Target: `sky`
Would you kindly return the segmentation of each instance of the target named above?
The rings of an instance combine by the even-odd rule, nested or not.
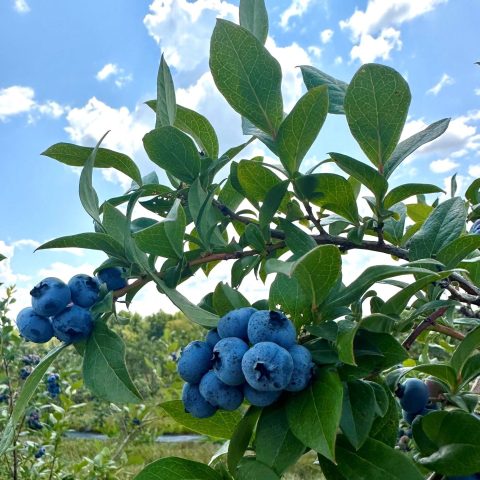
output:
[[[111,130],[102,145],[133,157],[144,175],[156,168],[143,151],[142,136],[154,127],[154,116],[144,102],[155,97],[156,72],[162,51],[170,65],[177,90],[177,102],[205,114],[217,130],[221,151],[243,142],[239,117],[216,91],[208,69],[209,39],[217,17],[238,21],[238,1],[204,0],[84,0],[78,3],[61,0],[1,0],[0,11],[0,252],[9,258],[0,263],[0,284],[17,286],[17,301],[12,313],[30,304],[29,290],[44,277],[56,276],[66,281],[76,273],[91,273],[105,258],[101,253],[75,249],[33,252],[38,245],[60,236],[92,231],[92,225],[78,198],[79,169],[66,166],[40,154],[58,141],[93,146],[107,130]],[[460,193],[480,174],[480,66],[473,64],[480,59],[477,20],[480,16],[480,3],[463,0],[266,0],[271,27],[266,46],[282,65],[285,110],[289,111],[305,90],[298,65],[309,64],[347,83],[363,63],[376,62],[395,67],[408,81],[413,95],[403,139],[437,120],[451,116],[450,126],[442,138],[419,150],[403,164],[392,178],[392,184],[411,182],[436,183],[448,190],[452,174],[456,173]],[[330,115],[302,167],[306,169],[326,157],[326,152],[335,151],[368,161],[349,134],[345,117]],[[200,275],[179,288],[190,299],[197,302],[220,281],[229,281],[228,268],[224,265],[215,268],[207,279]],[[128,179],[114,171],[95,171],[94,183],[101,201],[120,194],[130,185]],[[150,285],[138,296],[131,309],[146,314],[161,310],[174,311],[174,307]],[[392,260],[362,252],[352,252],[343,257],[345,270],[357,274],[368,265]],[[239,288],[251,302],[265,297],[267,289],[256,279]],[[244,155],[246,159],[257,154],[269,155],[257,141]],[[360,213],[369,211],[364,201]]]

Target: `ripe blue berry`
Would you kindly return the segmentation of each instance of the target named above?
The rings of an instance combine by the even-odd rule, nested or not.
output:
[[[43,425],[41,424],[39,415],[37,411],[33,411],[28,414],[26,418],[26,422],[28,427],[35,430],[39,430],[43,428]]]
[[[476,234],[480,234],[480,218],[473,223],[473,224],[470,230],[470,233]]]
[[[49,341],[53,336],[53,329],[50,320],[47,318],[37,314],[32,307],[28,307],[21,310],[17,316],[16,323],[21,336],[27,340],[36,343],[43,343]]]
[[[40,361],[40,356],[35,354],[27,354],[22,357],[22,362],[26,365],[34,366],[41,362]]]
[[[293,360],[288,351],[276,344],[271,342],[261,342],[256,344],[245,353],[242,360],[242,368],[246,381],[255,389],[261,391],[279,391],[285,389],[289,383],[291,379],[293,371]]]
[[[212,348],[219,342],[221,338],[219,334],[218,333],[217,329],[210,329],[206,335],[205,340]]]
[[[19,376],[22,380],[24,380],[29,377],[32,372],[32,368],[29,366],[25,367],[22,367],[20,371]]]
[[[219,341],[215,346],[213,350],[213,369],[220,380],[228,385],[235,386],[239,385],[245,382],[245,378],[242,371],[242,359],[249,347],[244,341],[236,337],[228,337]]]
[[[412,414],[421,412],[424,409],[428,402],[429,396],[428,388],[423,381],[415,378],[412,378],[407,380],[397,388],[396,394],[400,399],[400,404],[403,410]]]
[[[44,456],[46,452],[46,451],[45,447],[41,447],[35,454],[34,456],[37,460],[38,459]]]
[[[48,277],[39,282],[30,292],[32,299],[32,306],[35,312],[39,315],[46,317],[54,316],[61,312],[71,302],[71,295],[70,290],[66,284],[60,279],[53,277]]]
[[[127,285],[127,281],[123,276],[124,270],[119,267],[111,267],[100,270],[97,274],[97,278],[98,277],[101,283],[106,283],[107,288],[109,291],[122,289]]]
[[[215,414],[217,408],[212,405],[204,399],[200,393],[198,385],[186,383],[183,385],[182,398],[186,412],[197,418],[206,418],[211,416]]]
[[[314,365],[312,361],[312,357],[310,351],[302,345],[295,345],[288,349],[288,351],[292,357],[294,367],[291,379],[286,388],[287,391],[297,392],[306,388],[312,377]]]
[[[250,386],[247,382],[244,386],[243,392],[245,397],[252,405],[260,407],[265,407],[270,405],[274,403],[281,395],[281,391],[259,391]]]
[[[248,342],[248,335],[247,331],[250,317],[258,310],[252,307],[244,307],[238,309],[232,310],[220,319],[217,327],[218,333],[221,338],[233,337],[237,337],[247,342]]]
[[[84,274],[78,274],[69,279],[68,286],[70,289],[72,302],[81,307],[85,308],[89,308],[97,302],[99,294],[100,284],[97,278]]]
[[[69,343],[74,343],[87,338],[90,334],[93,328],[93,322],[91,314],[89,310],[80,307],[76,305],[72,305],[68,307],[58,315],[52,318],[52,324],[55,336],[60,340]]]
[[[184,348],[177,365],[177,369],[179,374],[183,380],[189,383],[198,384],[204,375],[211,369],[212,363],[212,349],[206,342],[200,341],[193,341]]]
[[[276,311],[261,310],[253,314],[250,318],[248,325],[248,338],[253,345],[262,342],[273,342],[287,349],[296,344],[296,333],[295,328],[292,323],[283,313]]]
[[[200,393],[205,400],[212,405],[222,409],[232,411],[238,408],[241,404],[243,400],[243,393],[241,389],[237,387],[227,385],[220,380],[216,375],[212,369],[203,376],[203,377],[200,383],[199,388]]]

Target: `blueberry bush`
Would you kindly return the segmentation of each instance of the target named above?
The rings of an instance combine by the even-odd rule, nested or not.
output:
[[[100,147],[103,137],[93,149],[59,142],[43,154],[65,164],[81,167],[79,198],[93,221],[93,231],[61,237],[43,244],[39,249],[76,247],[103,251],[108,258],[93,272],[65,283],[49,277],[32,289],[32,307],[18,315],[17,325],[25,339],[41,343],[54,335],[61,341],[30,372],[11,410],[0,443],[0,454],[9,450],[32,396],[53,362],[70,348],[83,358],[83,381],[96,397],[118,404],[142,402],[141,395],[125,364],[125,345],[115,329],[119,319],[115,305],[122,297],[128,306],[150,281],[193,322],[205,328],[205,336],[185,346],[177,370],[185,383],[182,400],[166,400],[161,407],[181,426],[226,441],[208,465],[179,457],[161,458],[142,469],[135,479],[278,479],[307,452],[316,454],[318,473],[328,479],[404,480],[474,478],[480,470],[480,419],[477,414],[480,334],[480,180],[475,180],[460,197],[453,177],[451,199],[436,185],[417,183],[391,185],[390,177],[410,154],[445,133],[450,119],[442,119],[400,142],[411,99],[408,83],[392,68],[376,64],[363,64],[347,84],[310,66],[300,66],[307,91],[289,112],[284,111],[281,89],[282,75],[279,63],[264,46],[269,29],[264,1],[240,0],[240,24],[218,19],[210,42],[210,69],[217,89],[240,116],[245,142],[221,153],[216,132],[206,117],[177,103],[171,71],[162,56],[157,79],[157,98],[147,103],[155,112],[155,126],[143,139],[145,150],[168,184],[161,183],[156,172],[142,175],[131,157]],[[365,155],[359,160],[339,152],[329,152],[326,159],[308,170],[301,166],[328,115],[344,115],[352,135]],[[195,306],[176,287],[201,271],[205,274],[229,261],[231,282],[220,283]],[[115,168],[133,180],[126,194],[100,202],[92,181],[93,168]],[[384,255],[388,261],[367,268],[346,285],[342,261],[354,249]],[[269,296],[252,303],[238,290],[244,279],[251,277],[269,285]],[[262,157],[242,158],[242,151],[253,142],[261,142],[280,163],[269,163]],[[379,295],[383,283],[398,289],[389,299]],[[338,173],[317,173],[323,163],[334,163]],[[157,215],[159,219],[141,216],[144,209]]]

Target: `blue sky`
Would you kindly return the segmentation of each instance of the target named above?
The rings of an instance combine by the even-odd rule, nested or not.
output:
[[[91,230],[91,224],[77,197],[79,171],[40,155],[48,146],[61,141],[93,146],[106,130],[112,130],[103,145],[135,157],[144,175],[154,168],[142,151],[142,136],[153,127],[153,115],[143,103],[155,95],[155,77],[160,55],[164,50],[178,88],[177,101],[206,114],[217,129],[223,150],[242,141],[239,119],[215,90],[208,72],[208,40],[217,15],[236,21],[238,2],[214,0],[85,0],[81,2],[17,0],[4,0],[0,4],[0,98],[1,206],[0,252],[10,258],[0,264],[0,281],[18,286],[18,308],[29,303],[28,289],[45,276],[54,275],[66,280],[78,271],[89,273],[105,257],[87,252],[33,251],[37,245],[55,237]],[[461,190],[480,174],[480,67],[473,63],[480,59],[476,19],[480,18],[480,3],[448,0],[343,0],[266,0],[270,18],[270,36],[266,45],[282,64],[286,109],[290,108],[304,90],[297,64],[311,64],[347,82],[362,63],[373,61],[393,66],[409,80],[413,98],[404,136],[408,136],[443,117],[453,117],[445,137],[418,152],[400,170],[393,182],[422,181],[448,185],[448,178],[457,171]],[[330,115],[305,165],[312,165],[330,151],[339,151],[366,160],[351,138],[344,117]],[[121,193],[129,182],[115,172],[96,172],[95,185],[102,200]],[[216,268],[208,282],[200,278],[183,287],[183,292],[196,301],[219,281],[228,279],[227,268]],[[151,288],[133,307],[143,313],[172,307]],[[260,284],[249,281],[243,292],[253,301],[266,295]],[[353,255],[345,261],[355,268],[366,265],[366,259]],[[249,154],[263,153],[260,145],[254,145]]]

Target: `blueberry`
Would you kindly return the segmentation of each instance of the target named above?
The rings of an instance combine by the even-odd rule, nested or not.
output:
[[[28,414],[26,418],[26,422],[28,427],[34,430],[39,430],[43,428],[43,425],[41,424],[39,415],[37,411],[33,411]]]
[[[141,420],[135,417],[135,418],[132,419],[132,424],[136,426],[142,425],[141,424]]]
[[[245,397],[252,405],[260,407],[265,407],[275,402],[281,395],[281,391],[259,391],[250,386],[247,382],[244,386],[243,392]]]
[[[212,405],[222,409],[231,411],[237,409],[241,404],[243,400],[243,393],[241,389],[237,387],[227,385],[220,380],[216,375],[212,369],[203,376],[203,377],[200,383],[199,388],[200,393],[205,400]]]
[[[70,289],[72,302],[81,307],[88,308],[95,304],[98,299],[100,286],[100,283],[97,278],[84,274],[78,274],[69,279],[68,286]]]
[[[4,390],[4,391],[0,393],[0,403],[7,403],[9,399],[9,397],[8,390]]]
[[[55,373],[51,374],[47,377],[47,390],[51,397],[54,398],[58,397],[60,393],[60,386],[58,383],[59,375]]]
[[[242,360],[242,369],[247,382],[255,389],[261,391],[279,391],[285,389],[289,383],[291,379],[293,371],[293,360],[288,351],[276,344],[271,342],[260,342],[255,345],[246,352]]]
[[[74,343],[87,338],[90,334],[93,328],[93,321],[90,311],[76,305],[71,305],[58,315],[52,318],[52,324],[55,336],[60,340],[69,343]]]
[[[34,455],[36,459],[38,459],[44,456],[46,452],[46,451],[45,447],[41,447]]]
[[[39,355],[33,354],[27,354],[22,357],[22,361],[25,365],[29,365],[32,366],[36,365],[41,362],[39,361],[41,360]]]
[[[213,329],[209,330],[205,337],[205,341],[213,348],[218,342],[221,338],[219,334],[218,333],[217,329]]]
[[[248,324],[248,338],[253,345],[262,342],[273,342],[287,349],[296,344],[296,333],[295,328],[289,319],[283,313],[276,311],[261,310],[252,315]]]
[[[183,350],[180,358],[177,364],[177,370],[182,379],[189,383],[198,384],[204,375],[211,369],[212,363],[212,349],[206,342],[200,341],[193,341],[186,346]]]
[[[245,341],[248,341],[248,335],[247,331],[250,317],[258,310],[252,307],[244,307],[231,311],[220,319],[217,327],[218,333],[221,338],[233,337],[237,337]]]
[[[21,336],[27,340],[36,343],[43,343],[48,341],[52,338],[54,333],[50,320],[47,318],[37,314],[32,307],[28,307],[21,310],[17,316],[16,323]]]
[[[200,393],[198,385],[187,383],[185,383],[183,388],[182,395],[182,399],[186,412],[197,418],[206,418],[211,416],[215,414],[217,408],[212,405],[204,399]]]
[[[39,315],[46,317],[54,316],[61,312],[71,302],[71,295],[70,290],[66,284],[60,279],[53,277],[48,277],[39,282],[30,292],[32,299],[32,306],[35,312]]]
[[[429,392],[428,388],[423,381],[415,378],[412,378],[397,387],[396,395],[400,398],[400,404],[403,410],[409,413],[420,413],[426,406],[429,399]]]
[[[244,341],[236,337],[228,337],[219,341],[215,346],[213,350],[213,369],[220,380],[228,385],[235,386],[239,385],[245,382],[245,378],[242,371],[242,360],[243,356],[249,347]]]
[[[101,270],[96,274],[101,283],[106,283],[107,288],[109,291],[123,289],[127,284],[127,280],[123,277],[124,269],[117,267],[110,267]]]
[[[32,372],[32,367],[28,366],[26,367],[22,367],[20,371],[19,376],[22,380],[24,380],[29,377]]]
[[[309,350],[303,346],[299,345],[295,345],[288,349],[288,351],[292,357],[294,366],[292,376],[290,381],[286,388],[287,391],[297,392],[306,388],[311,380],[314,366],[311,354]]]

